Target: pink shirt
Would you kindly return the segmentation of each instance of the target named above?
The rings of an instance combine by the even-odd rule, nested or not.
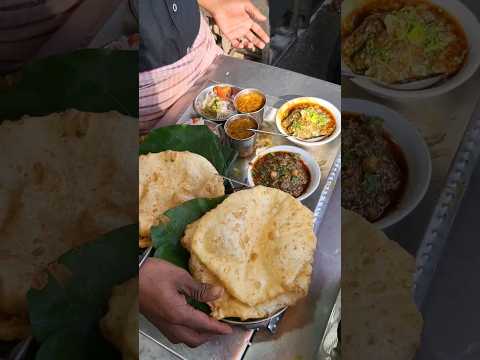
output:
[[[198,35],[189,52],[186,56],[174,63],[154,70],[143,72],[139,74],[139,102],[140,132],[143,133],[147,132],[160,122],[167,109],[175,103],[180,97],[184,95],[203,74],[214,60],[218,54],[222,54],[222,50],[216,45],[214,39],[204,18],[202,16]]]

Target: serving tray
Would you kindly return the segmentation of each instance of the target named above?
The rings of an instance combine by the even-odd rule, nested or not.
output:
[[[330,143],[317,147],[303,148],[307,151],[312,154],[319,164],[321,169],[322,176],[319,186],[313,194],[302,202],[306,206],[310,209],[315,212],[315,226],[319,226],[323,218],[324,213],[340,171],[340,140],[336,139]],[[272,146],[285,145],[297,146],[283,137],[257,134],[257,146],[255,154],[247,158],[237,158],[229,171],[229,177],[247,184],[247,170],[250,162],[255,155]],[[273,96],[266,94],[267,102],[265,108],[264,119],[261,129],[274,132],[278,132],[275,123],[275,117],[277,110],[285,101]],[[195,111],[193,106],[190,106],[183,114],[177,122],[179,124],[203,124],[203,119],[201,119]],[[216,124],[220,129],[223,124]],[[211,82],[208,86],[215,83]]]
[[[240,359],[247,349],[254,334],[258,330],[264,330],[262,334],[273,334],[281,327],[283,314],[261,323],[248,330],[230,336],[236,336],[239,340],[235,342],[238,346],[231,346],[233,341],[227,341],[224,345],[221,339],[207,346],[202,346],[200,351],[187,349],[182,345],[173,345],[158,332],[152,333],[150,324],[144,322],[140,322],[140,329],[153,338],[155,343],[161,342],[163,349],[171,353],[177,352],[188,359],[192,358],[199,359],[223,358],[228,359]],[[321,168],[322,176],[319,186],[313,194],[302,202],[306,206],[314,212],[314,230],[317,235],[326,214],[326,210],[329,203],[339,177],[341,168],[340,138],[328,144],[315,148],[306,149],[314,156]],[[295,145],[281,137],[265,135],[258,135],[257,140],[257,147],[255,153],[251,157],[243,159],[237,158],[229,170],[227,176],[247,184],[247,171],[248,165],[255,155],[269,147],[280,145]],[[267,101],[265,109],[264,119],[261,129],[272,131],[276,131],[275,118],[277,109],[286,101],[266,94]],[[177,124],[201,125],[205,123],[198,115],[194,109],[193,105],[190,105],[179,119]],[[223,134],[222,124],[216,124],[219,134]],[[286,314],[296,311],[294,307],[286,310]],[[322,284],[314,284],[312,278],[312,287],[320,288]],[[203,88],[210,86],[217,82],[207,82]],[[340,268],[331,270],[340,273]],[[336,291],[339,291],[340,284],[339,282]],[[329,304],[329,315],[332,309]]]

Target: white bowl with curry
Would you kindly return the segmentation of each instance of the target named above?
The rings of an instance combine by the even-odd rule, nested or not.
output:
[[[291,195],[300,201],[304,200],[314,193],[318,187],[321,179],[321,172],[320,167],[312,155],[299,147],[286,145],[270,147],[257,155],[250,163],[248,169],[248,184],[253,187],[259,185],[279,189]]]
[[[336,139],[341,134],[341,113],[333,104],[325,100],[314,97],[299,97],[284,103],[278,110],[276,116],[276,126],[281,133],[289,136],[287,139],[292,142],[303,147],[314,147],[324,145]]]

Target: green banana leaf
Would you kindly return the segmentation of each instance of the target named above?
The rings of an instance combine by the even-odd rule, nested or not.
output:
[[[13,86],[0,91],[0,120],[14,120],[26,115],[41,116],[74,108],[81,111],[92,112],[105,112],[114,110],[133,117],[138,117],[138,56],[136,51],[126,51],[102,49],[83,49],[68,54],[58,55],[35,61],[24,66],[19,74],[20,80]]]
[[[155,250],[154,257],[168,261],[188,271],[188,263],[190,255],[181,245],[181,240],[185,232],[187,226],[191,223],[202,217],[204,214],[218,206],[226,197],[225,196],[209,199],[203,198],[193,199],[163,213],[169,218],[169,222],[157,226],[151,227],[151,237]],[[197,301],[193,299],[187,299],[188,303],[197,309],[206,313],[211,313],[208,305]]]
[[[101,318],[105,315],[112,287],[122,283],[136,275],[138,270],[137,246],[138,230],[138,225],[130,225],[113,231],[94,241],[69,251],[59,258],[57,262],[69,275],[67,280],[58,280],[49,272],[47,285],[41,289],[30,289],[27,295],[32,332],[35,338],[42,345],[36,356],[37,360],[55,359],[59,360],[84,359],[118,359],[118,353],[100,334],[98,325]]]
[[[154,257],[163,259],[183,268],[188,270],[189,253],[181,246],[181,241],[187,226],[203,216],[204,214],[213,209],[225,199],[225,196],[210,199],[204,198],[193,199],[165,212],[164,215],[169,218],[169,221],[160,225],[151,227],[151,237],[155,250]]]
[[[168,150],[177,151],[189,151],[201,155],[210,161],[220,174],[226,174],[230,166],[237,156],[237,152],[228,146],[222,144],[216,135],[215,136],[206,125],[195,126],[185,125],[176,125],[155,129],[148,134],[140,145],[140,154],[154,153]]]

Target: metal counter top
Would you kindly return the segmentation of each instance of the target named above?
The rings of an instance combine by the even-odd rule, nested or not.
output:
[[[174,104],[165,115],[161,122],[156,126],[163,126],[176,123],[185,110],[192,102],[194,98],[206,84],[210,80],[232,84],[243,88],[252,87],[261,89],[265,93],[285,100],[300,96],[313,96],[320,97],[332,103],[340,109],[341,103],[341,87],[335,84],[290,71],[255,62],[224,56],[219,56],[210,67],[205,75],[199,79],[189,92]]]
[[[255,333],[236,329],[234,333],[224,338],[219,338],[196,349],[189,349],[182,345],[171,345],[186,358],[198,360],[206,359],[231,360],[243,358],[247,360],[254,359],[276,360],[313,359],[318,350],[325,327],[338,294],[340,278],[341,245],[340,220],[340,186],[336,187],[328,206],[327,213],[317,234],[318,242],[310,296],[289,309],[280,323],[278,331],[274,336],[263,332]],[[258,63],[221,56],[215,61],[204,76],[197,81],[190,91],[177,102],[167,113],[158,126],[174,124],[191,104],[194,98],[207,82],[212,81],[229,83],[242,87],[256,87],[268,94],[285,100],[300,96],[316,96],[327,100],[340,108],[341,100],[341,91],[340,86],[289,71]],[[145,360],[162,359],[177,359],[146,337],[140,336],[139,342],[141,358]],[[140,317],[140,326],[150,335],[154,334],[156,338],[163,338],[158,332],[145,318]],[[169,344],[163,337],[164,343]]]

